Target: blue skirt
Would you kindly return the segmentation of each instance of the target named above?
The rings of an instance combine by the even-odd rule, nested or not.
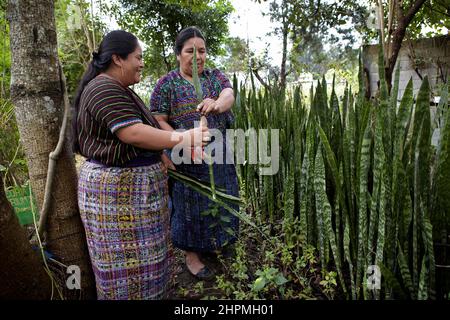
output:
[[[170,191],[172,203],[171,226],[171,234],[172,242],[174,246],[183,250],[199,252],[211,252],[236,241],[239,229],[239,219],[230,213],[225,208],[214,206],[213,202],[206,197],[180,182],[171,179],[170,186]],[[214,179],[216,186],[225,189],[226,193],[237,197],[239,196],[238,185],[238,181],[234,164],[213,164]],[[182,164],[176,166],[177,171],[188,174],[206,182],[210,182],[209,171],[209,166],[204,163],[200,164]],[[240,207],[233,205],[229,206],[238,211]]]

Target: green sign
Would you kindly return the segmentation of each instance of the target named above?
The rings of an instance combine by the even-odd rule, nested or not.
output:
[[[21,225],[33,224],[32,206],[33,204],[33,209],[36,214],[37,210],[34,201],[31,204],[30,197],[30,189],[27,183],[26,185],[18,187],[11,187],[6,190],[6,195],[8,199],[13,207]]]

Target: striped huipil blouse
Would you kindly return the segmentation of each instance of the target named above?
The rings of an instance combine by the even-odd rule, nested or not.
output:
[[[164,172],[161,160],[148,165],[127,166],[130,160],[150,151],[137,148],[120,141],[115,134],[120,129],[137,123],[154,124],[151,114],[134,92],[112,79],[100,75],[86,86],[81,97],[78,119],[78,136],[81,152],[86,157],[94,161],[85,161],[81,166],[78,185],[78,201],[81,217],[85,230],[89,253],[96,282],[98,300],[142,300],[167,298],[172,272],[173,257],[171,247],[169,227],[168,194],[167,176]]]

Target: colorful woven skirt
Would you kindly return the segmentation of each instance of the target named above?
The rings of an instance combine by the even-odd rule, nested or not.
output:
[[[89,252],[96,281],[98,300],[138,300],[167,298],[167,293],[172,273],[172,267],[173,255],[170,242],[167,177],[162,171],[162,162],[149,166],[127,168],[107,167],[85,161],[81,168],[78,189],[78,200],[81,217],[85,228]]]

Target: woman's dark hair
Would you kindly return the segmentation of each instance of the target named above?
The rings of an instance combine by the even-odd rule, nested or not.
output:
[[[125,60],[129,54],[135,51],[138,45],[138,39],[132,34],[122,30],[114,30],[105,35],[99,46],[98,51],[92,53],[92,59],[78,86],[74,99],[73,106],[74,112],[72,116],[72,136],[74,152],[80,152],[78,137],[78,129],[77,118],[78,116],[80,99],[85,86],[101,72],[107,70],[112,61],[112,55],[115,54]]]
[[[202,39],[206,42],[206,41],[200,29],[194,26],[190,26],[180,31],[176,38],[174,50],[176,55],[180,54],[184,45],[186,41],[192,38],[197,37]]]

